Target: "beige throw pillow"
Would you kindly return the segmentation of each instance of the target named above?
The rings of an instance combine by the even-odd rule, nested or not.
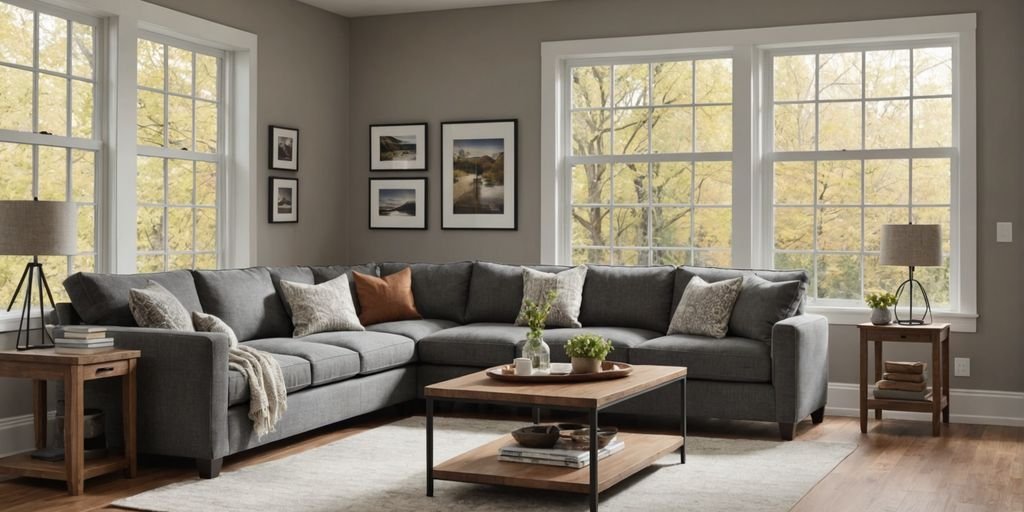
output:
[[[527,300],[532,301],[539,304],[546,300],[546,294],[553,289],[557,294],[546,320],[545,327],[549,328],[558,327],[571,327],[578,328],[583,327],[578,319],[582,303],[582,294],[587,272],[587,267],[581,265],[558,273],[547,273],[524,267],[523,272],[523,301],[516,325],[524,326],[528,324],[523,316]]]
[[[179,331],[194,331],[190,315],[188,311],[172,293],[158,283],[150,280],[145,288],[129,290],[129,309],[136,323],[141,327],[167,329]]]
[[[238,346],[238,340],[232,328],[225,323],[222,319],[214,315],[197,312],[192,312],[191,317],[193,325],[196,331],[201,332],[209,332],[226,334],[229,340],[229,348],[233,348]]]
[[[739,277],[709,284],[698,276],[694,276],[690,280],[674,313],[667,334],[689,334],[722,338],[726,335],[732,311],[743,284],[743,278]]]
[[[343,275],[321,284],[312,285],[281,280],[280,284],[282,293],[291,310],[291,316],[294,327],[293,336],[299,337],[321,332],[334,331],[361,331],[365,330],[358,317],[353,302],[347,275]]]

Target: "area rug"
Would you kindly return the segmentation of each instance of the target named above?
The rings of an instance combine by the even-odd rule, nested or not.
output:
[[[315,512],[354,511],[531,511],[572,512],[588,510],[587,496],[581,495],[436,481],[434,498],[425,497],[425,418],[413,416],[312,450],[222,474],[219,478],[178,483],[115,502],[116,506],[151,511],[308,511]],[[854,444],[798,441],[780,442],[692,437],[688,437],[687,464],[681,465],[676,452],[600,495],[602,511],[786,511],[856,448]],[[523,425],[518,422],[469,419],[435,418],[435,463],[447,460]]]

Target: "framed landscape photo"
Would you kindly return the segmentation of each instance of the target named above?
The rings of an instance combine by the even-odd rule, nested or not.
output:
[[[370,125],[370,171],[417,170],[427,170],[427,123],[410,124]]]
[[[295,129],[277,126],[269,126],[270,135],[269,140],[269,165],[271,169],[280,170],[298,171],[299,139],[299,130]]]
[[[492,121],[471,121],[442,123],[441,157],[442,161],[442,229],[480,229],[517,230],[517,120],[496,120]]]
[[[271,177],[269,180],[269,188],[268,192],[269,202],[269,223],[298,223],[298,180],[294,178],[285,178]]]
[[[423,230],[427,229],[427,178],[369,178],[369,229],[414,229]]]

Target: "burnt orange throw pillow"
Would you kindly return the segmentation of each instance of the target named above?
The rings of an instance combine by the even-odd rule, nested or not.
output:
[[[416,308],[411,286],[411,268],[406,268],[398,272],[381,278],[353,271],[360,308],[359,320],[364,326],[385,322],[416,319],[422,318]]]

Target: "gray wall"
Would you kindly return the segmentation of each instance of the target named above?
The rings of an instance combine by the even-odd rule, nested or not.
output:
[[[258,36],[258,188],[256,225],[258,245],[256,263],[266,265],[308,263],[336,263],[346,260],[348,235],[343,219],[348,215],[344,199],[347,189],[346,168],[349,143],[348,125],[349,107],[348,70],[349,46],[349,22],[346,18],[291,0],[147,0],[153,3],[253,33]],[[269,175],[299,178],[299,224],[269,224],[266,217]],[[300,129],[299,172],[268,171],[267,126],[272,124]]]
[[[350,28],[351,146],[347,212],[351,237],[350,260],[406,260],[439,261],[482,259],[521,263],[538,262],[540,255],[539,175],[540,155],[540,45],[542,41],[760,27],[971,12],[978,12],[978,72],[979,300],[981,315],[977,334],[954,334],[953,355],[972,357],[972,378],[953,379],[954,388],[1024,391],[1024,345],[1017,323],[1022,307],[1021,243],[995,244],[995,221],[1021,221],[1022,104],[1019,86],[1024,80],[1022,65],[1024,2],[1013,0],[733,0],[713,2],[698,0],[563,0],[557,2],[394,16],[351,19]],[[519,118],[519,230],[515,232],[441,231],[439,219],[439,144],[441,120]],[[430,121],[430,164],[428,173],[395,173],[401,176],[430,176],[430,230],[421,232],[367,230],[368,124],[407,121]],[[831,381],[857,382],[857,339],[854,327],[836,327],[832,329]],[[894,349],[892,356],[926,358],[926,353]]]

